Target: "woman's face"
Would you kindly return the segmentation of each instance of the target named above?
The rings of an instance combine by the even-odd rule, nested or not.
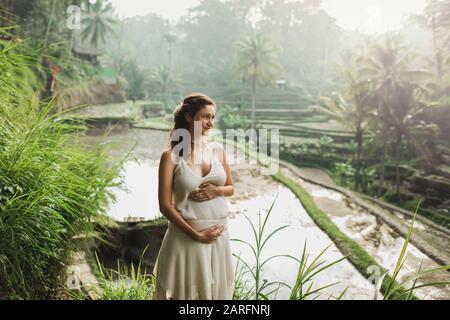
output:
[[[195,115],[193,119],[195,121],[200,121],[202,126],[202,135],[206,134],[212,127],[213,129],[215,118],[215,107],[212,105],[206,105],[198,111]],[[191,122],[191,126],[193,129],[194,122]]]

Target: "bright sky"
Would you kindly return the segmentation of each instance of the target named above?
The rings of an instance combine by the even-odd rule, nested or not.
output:
[[[378,33],[394,29],[400,24],[403,15],[407,13],[421,13],[427,1],[428,0],[323,0],[323,8],[332,16],[337,19],[337,23],[344,28],[357,29],[367,33]],[[150,12],[156,13],[168,19],[175,20],[186,12],[188,8],[195,6],[200,0],[110,0],[116,8],[116,12],[122,17],[128,17],[136,15],[144,15]]]

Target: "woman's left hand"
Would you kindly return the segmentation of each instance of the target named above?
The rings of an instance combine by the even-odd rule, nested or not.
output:
[[[190,192],[188,196],[188,199],[193,201],[200,202],[210,200],[220,195],[219,188],[219,187],[213,184],[207,182],[200,185],[198,190]]]

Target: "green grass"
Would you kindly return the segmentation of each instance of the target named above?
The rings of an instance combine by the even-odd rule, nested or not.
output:
[[[27,298],[51,296],[58,283],[69,250],[76,249],[72,238],[81,234],[91,237],[95,235],[92,222],[102,215],[111,195],[106,189],[117,184],[112,181],[118,174],[118,167],[108,167],[105,152],[99,148],[89,151],[76,143],[74,138],[64,132],[72,130],[71,126],[57,122],[47,114],[51,107],[47,106],[38,113],[35,119],[14,119],[18,109],[14,108],[2,109],[0,127],[4,134],[0,143],[0,188],[0,286],[3,294],[12,297]]]
[[[272,287],[278,285],[287,285],[281,282],[270,282],[264,281],[261,277],[261,273],[264,265],[273,258],[284,256],[287,255],[280,255],[272,256],[264,260],[261,259],[262,252],[269,239],[275,234],[288,226],[281,226],[264,236],[266,225],[272,211],[275,201],[274,201],[265,216],[263,222],[261,222],[261,214],[258,215],[258,223],[256,227],[247,216],[244,216],[251,226],[253,235],[253,243],[252,243],[238,239],[230,239],[233,241],[245,244],[250,248],[253,254],[254,262],[253,268],[250,263],[240,258],[240,256],[236,255],[235,256],[246,268],[246,269],[251,276],[253,284],[249,291],[250,292],[249,296],[253,296],[255,300],[263,299],[267,301],[272,293],[277,292],[277,289],[266,292]]]
[[[26,84],[27,78],[21,77],[38,68],[32,61],[11,49],[8,53],[0,51],[0,64],[18,72],[0,73],[0,269],[0,297],[11,299],[47,299],[56,298],[61,287],[65,285],[65,269],[67,265],[69,253],[81,249],[94,237],[99,237],[93,228],[93,221],[100,220],[111,197],[108,188],[118,184],[112,181],[118,174],[120,165],[108,166],[105,148],[100,146],[91,150],[79,143],[71,133],[75,131],[75,126],[60,121],[60,114],[54,113],[55,107],[54,103],[41,103],[38,98],[39,91],[42,87],[35,78],[29,78],[32,83]],[[15,87],[11,87],[17,82],[22,84]],[[75,241],[80,235],[84,236]]]
[[[135,268],[133,264],[128,268],[121,266],[119,262],[117,262],[117,268],[114,270],[105,268],[101,263],[97,256],[97,263],[100,274],[99,283],[101,290],[97,294],[100,300],[151,300],[155,291],[156,278],[152,275],[147,274],[146,270],[141,270],[142,257],[143,257],[147,248],[145,248],[141,256],[138,266]]]
[[[150,300],[154,297],[156,281],[155,276],[148,274],[146,269],[142,269],[142,259],[147,249],[147,246],[142,252],[140,261],[136,267],[132,264],[128,267],[122,264],[117,259],[117,264],[115,269],[108,268],[103,265],[95,252],[89,256],[89,264],[97,280],[98,285],[94,287],[80,286],[76,288],[69,288],[65,290],[65,295],[74,300],[87,300],[93,298],[97,300]]]

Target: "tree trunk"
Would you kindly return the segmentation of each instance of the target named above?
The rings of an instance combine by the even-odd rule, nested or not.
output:
[[[256,83],[257,79],[256,74],[254,74],[252,80],[253,84],[252,82],[253,89],[252,87],[252,103],[251,122],[251,128],[254,129],[255,127],[255,117],[256,99]]]
[[[385,183],[385,167],[386,149],[386,140],[384,139],[383,138],[381,150],[382,154],[381,163],[381,170],[380,187],[379,196],[383,196],[382,195]]]
[[[356,132],[357,149],[356,158],[356,169],[355,182],[354,187],[356,191],[359,191],[359,189],[362,185],[361,180],[361,157],[362,151],[363,133],[362,129],[359,127]]]
[[[45,39],[44,40],[44,49],[48,48],[47,47],[47,44],[50,32],[50,31],[55,14],[56,2],[56,0],[53,0],[52,6],[52,10],[50,16],[50,18],[48,22]]]
[[[396,138],[395,153],[396,181],[396,191],[397,199],[400,200],[400,174],[399,170],[400,152],[403,134],[401,129],[397,128],[396,133]]]
[[[437,38],[436,34],[437,32],[436,28],[435,17],[432,17],[431,20],[432,37],[433,43],[434,56],[436,65],[436,74],[439,80],[441,80],[443,76],[442,63],[442,57],[440,57],[440,54],[437,45]]]

